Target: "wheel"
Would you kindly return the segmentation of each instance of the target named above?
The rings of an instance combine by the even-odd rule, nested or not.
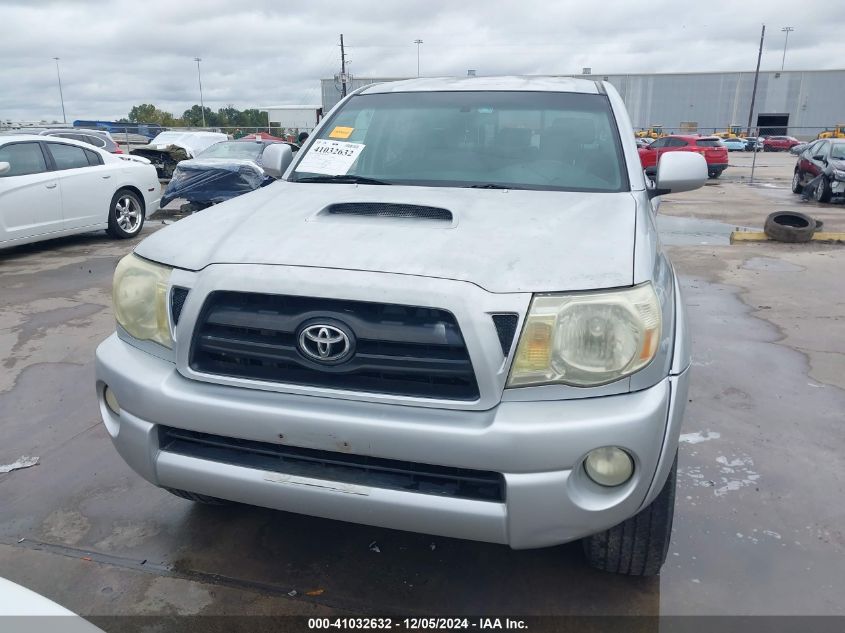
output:
[[[722,173],[722,170],[712,170],[708,172],[708,177],[711,179],[718,179]]]
[[[230,502],[222,499],[199,494],[177,489],[165,488],[165,490],[178,497],[206,505],[214,505],[218,506],[231,504]]]
[[[826,203],[830,201],[832,194],[830,184],[826,178],[822,178],[820,183],[816,187],[814,194],[814,198],[817,202]]]
[[[669,475],[661,491],[652,503],[637,514],[618,525],[604,532],[585,538],[582,542],[585,554],[590,566],[604,571],[635,576],[650,576],[657,575],[666,559],[671,537],[677,476],[677,454]]]
[[[810,241],[816,229],[816,221],[808,215],[793,211],[777,211],[768,216],[764,224],[764,231],[767,236],[776,241],[791,243],[801,243]]]
[[[109,213],[107,233],[114,238],[127,239],[136,236],[140,231],[144,222],[144,205],[139,195],[127,189],[123,189],[117,192],[112,199]]]
[[[796,194],[800,194],[803,189],[803,185],[801,184],[801,180],[800,171],[796,170],[793,177],[792,182],[792,192]]]

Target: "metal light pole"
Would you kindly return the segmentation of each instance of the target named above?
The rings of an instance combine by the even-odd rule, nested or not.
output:
[[[421,76],[420,75],[420,45],[423,44],[423,40],[419,39],[415,39],[414,42],[417,46],[417,77]]]
[[[204,103],[203,98],[201,76],[200,63],[202,59],[198,57],[195,57],[194,60],[197,64],[198,78],[199,87],[201,104],[202,122],[204,129],[206,126],[206,122],[204,108]]]
[[[785,38],[783,54],[782,65],[782,72],[784,69],[785,61],[785,57],[787,49],[788,39],[789,33],[795,30],[794,27],[789,26],[785,26],[780,30],[786,34]]]
[[[63,99],[63,95],[59,64],[60,57],[53,57],[56,63],[57,74],[58,84],[60,95],[61,106],[63,115],[63,123],[67,123],[64,104]]]

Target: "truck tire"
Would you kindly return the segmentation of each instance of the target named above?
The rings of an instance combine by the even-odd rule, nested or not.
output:
[[[604,532],[583,539],[582,543],[587,560],[590,566],[603,571],[634,576],[650,576],[657,575],[666,559],[671,537],[677,476],[677,453],[670,473],[661,491],[651,504],[634,516]]]
[[[142,198],[132,190],[122,189],[115,193],[110,203],[107,232],[112,238],[125,239],[132,238],[139,234],[143,226],[145,217],[145,211]]]
[[[791,243],[801,243],[810,241],[816,229],[816,221],[805,214],[793,211],[777,211],[767,216],[764,226],[764,231],[767,236],[775,241]]]
[[[165,490],[178,497],[206,505],[213,505],[217,506],[228,505],[232,502],[221,499],[200,494],[177,489],[165,488]]]
[[[801,179],[800,172],[796,169],[792,180],[792,184],[791,188],[793,193],[800,194],[803,190],[803,186],[801,183]]]

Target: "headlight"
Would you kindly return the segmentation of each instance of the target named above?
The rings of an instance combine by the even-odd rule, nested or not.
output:
[[[836,169],[837,170],[833,170],[833,174],[834,178],[841,181],[845,181],[845,171]]]
[[[172,268],[152,263],[130,254],[119,262],[115,272],[113,286],[113,302],[117,322],[132,336],[138,339],[153,341],[170,348],[172,343],[167,315],[167,292]]]
[[[655,356],[661,336],[661,312],[659,302],[651,282],[625,290],[575,294],[534,295],[519,342],[508,382],[509,387],[556,383],[578,386],[594,386],[608,383],[632,374],[648,365]]]

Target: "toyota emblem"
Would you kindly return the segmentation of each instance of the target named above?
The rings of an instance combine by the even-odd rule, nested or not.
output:
[[[300,352],[306,357],[312,360],[323,363],[337,363],[347,359],[353,353],[353,346],[352,335],[343,328],[325,323],[314,323],[303,328],[299,334],[298,345]]]

